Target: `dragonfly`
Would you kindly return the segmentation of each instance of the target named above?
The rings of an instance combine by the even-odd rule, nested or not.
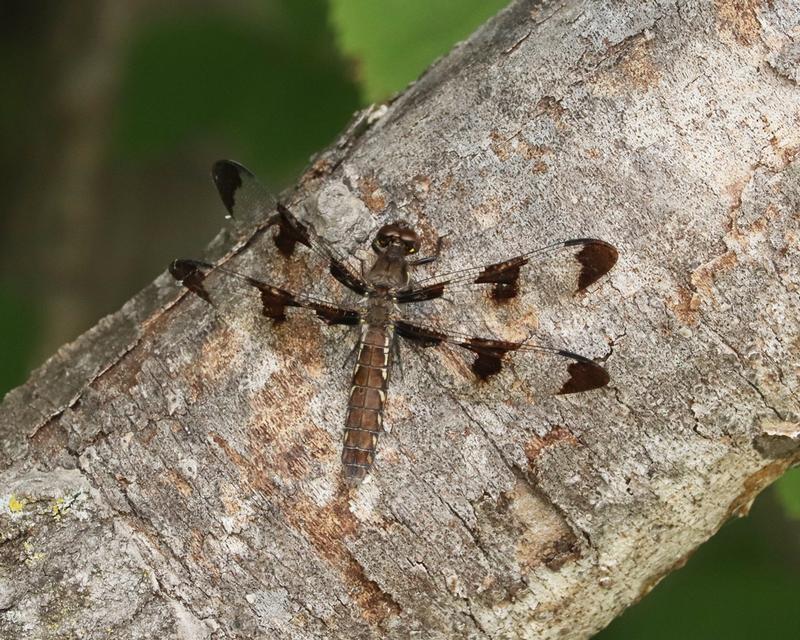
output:
[[[579,238],[557,241],[493,263],[415,279],[418,268],[436,262],[441,252],[441,237],[431,255],[420,257],[421,237],[411,225],[399,219],[380,226],[370,245],[374,257],[357,269],[353,259],[336,248],[274,198],[246,167],[229,159],[214,163],[211,175],[230,218],[264,217],[266,228],[273,227],[273,241],[278,253],[290,261],[298,250],[308,250],[321,259],[333,282],[344,288],[346,304],[297,291],[211,263],[192,259],[176,259],[169,267],[172,276],[205,302],[214,305],[213,287],[242,288],[258,295],[261,316],[278,324],[298,314],[309,314],[326,325],[350,326],[357,336],[351,356],[355,359],[345,419],[341,459],[345,481],[357,485],[368,476],[376,460],[378,440],[384,429],[384,415],[393,367],[399,363],[399,339],[419,349],[451,349],[466,356],[466,373],[477,386],[498,376],[510,362],[534,363],[542,393],[560,395],[587,392],[607,386],[611,378],[602,364],[574,352],[529,339],[506,339],[456,330],[435,314],[413,312],[418,306],[474,293],[489,306],[507,306],[533,287],[543,273],[556,273],[556,285],[572,295],[583,292],[610,271],[618,259],[618,250],[608,242],[594,238]],[[213,286],[207,279],[214,272]]]

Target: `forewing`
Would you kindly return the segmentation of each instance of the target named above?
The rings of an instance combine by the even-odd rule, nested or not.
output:
[[[256,293],[260,301],[260,312],[262,316],[276,322],[281,322],[287,320],[287,309],[292,308],[312,313],[326,324],[354,325],[360,322],[360,314],[357,310],[308,295],[294,293],[261,280],[221,267],[209,263],[187,259],[174,260],[170,267],[170,274],[195,294],[210,304],[218,306],[214,291],[220,287],[221,283],[208,281],[211,274],[227,282],[227,286],[248,296]]]
[[[518,342],[466,335],[444,329],[433,319],[423,324],[401,319],[395,323],[397,335],[422,348],[441,347],[453,347],[465,354],[468,371],[463,371],[463,377],[469,378],[468,383],[490,384],[502,393],[510,392],[522,382],[527,386],[531,395],[562,395],[594,390],[607,385],[610,379],[608,372],[600,365],[591,360],[573,352],[527,341]]]
[[[287,207],[275,201],[269,192],[245,166],[230,160],[219,160],[212,166],[212,176],[222,201],[231,217],[249,219],[266,220],[266,226],[277,226],[278,231],[273,237],[275,245],[281,254],[288,259],[292,256],[297,245],[300,244],[310,249],[325,261],[332,276],[345,286],[362,295],[368,291],[369,286],[347,262],[347,258],[318,236],[312,227],[303,223],[296,218]]]
[[[400,293],[397,298],[398,303],[420,302],[445,297],[467,290],[486,291],[493,302],[500,304],[509,302],[520,295],[536,289],[549,292],[554,295],[581,292],[605,275],[616,263],[618,255],[617,249],[605,241],[591,238],[582,238],[558,242],[499,262],[434,276],[418,281],[407,291]]]

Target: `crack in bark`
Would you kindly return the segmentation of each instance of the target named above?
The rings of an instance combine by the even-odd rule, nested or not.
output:
[[[782,421],[786,420],[778,409],[771,404],[762,390],[753,382],[744,375],[744,371],[750,370],[745,364],[742,356],[735,347],[731,344],[717,331],[707,324],[701,325],[714,336],[720,344],[727,348],[735,356],[740,368],[736,373],[745,383],[754,390],[761,400],[763,405]]]
[[[529,29],[527,33],[515,42],[512,46],[502,52],[505,55],[509,55],[516,51],[530,36],[533,32],[533,29]]]
[[[104,500],[103,506],[125,518],[133,514],[136,522],[146,525],[152,531],[156,545],[155,552],[163,556],[170,557],[181,566],[187,577],[191,575],[191,571],[185,561],[166,544],[161,538],[161,533],[151,520],[142,513],[128,494],[127,489],[124,483],[117,482],[116,487],[130,509],[130,513],[126,513],[115,508],[108,500]],[[150,565],[145,563],[145,568],[157,583],[160,590],[173,600],[179,602],[198,620],[211,619],[219,626],[219,621],[211,616],[202,617],[190,602],[173,590],[165,588],[162,584],[155,569]],[[69,452],[75,460],[75,469],[79,471],[93,489],[101,496],[104,492],[104,486],[95,482],[93,475],[82,465],[82,454],[92,445],[88,445],[79,451],[67,447]],[[130,544],[141,544],[149,549],[149,543],[136,535],[134,529],[130,529]],[[143,556],[140,561],[145,562]],[[206,596],[210,595],[203,591]]]
[[[484,558],[488,561],[489,557],[487,550],[483,547],[483,543],[478,535],[467,522],[449,502],[437,494],[439,500],[462,525],[469,535],[473,542],[476,548],[480,550]]]

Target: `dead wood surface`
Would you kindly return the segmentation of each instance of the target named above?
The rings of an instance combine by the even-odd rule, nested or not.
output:
[[[789,0],[515,2],[439,62],[386,108],[370,111],[315,160],[288,198],[331,240],[352,251],[383,222],[401,215],[422,230],[430,246],[448,233],[444,268],[483,262],[560,238],[596,236],[617,244],[622,258],[610,277],[577,298],[533,310],[522,301],[510,312],[579,352],[605,360],[613,379],[607,390],[566,398],[543,399],[519,389],[505,399],[457,391],[447,383],[453,362],[404,353],[404,378],[392,382],[387,419],[393,430],[381,439],[376,470],[357,491],[342,486],[338,457],[349,374],[341,368],[350,346],[346,332],[303,321],[273,329],[242,317],[222,318],[163,275],[116,313],[55,355],[0,406],[0,638],[587,638],[637,600],[799,458],[800,169],[796,155],[800,144],[800,6]],[[298,285],[311,260],[286,267],[275,259],[269,236],[248,226],[221,234],[206,253],[235,267]]]

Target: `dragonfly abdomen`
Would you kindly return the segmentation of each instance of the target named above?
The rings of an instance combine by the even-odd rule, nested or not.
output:
[[[379,435],[382,430],[382,421],[388,383],[388,370],[393,332],[390,327],[365,325],[360,342],[357,361],[355,365],[346,421],[342,457],[345,475],[348,480],[355,483],[359,482],[366,476],[373,464]]]

